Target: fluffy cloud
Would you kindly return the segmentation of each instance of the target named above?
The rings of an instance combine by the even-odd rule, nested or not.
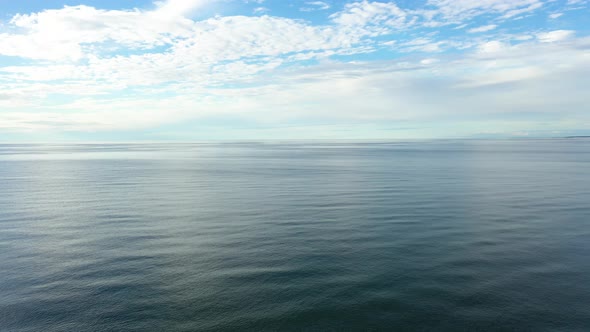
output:
[[[576,118],[587,121],[589,117],[583,112],[586,101],[585,94],[574,87],[587,85],[590,72],[590,63],[585,55],[590,46],[590,40],[582,39],[573,44],[562,45],[530,43],[511,46],[503,44],[502,52],[492,57],[475,51],[465,58],[440,61],[417,61],[413,63],[394,61],[378,63],[328,63],[310,70],[304,67],[297,70],[281,70],[270,76],[263,75],[253,80],[251,86],[202,90],[188,83],[175,87],[174,91],[193,91],[196,95],[182,94],[161,99],[109,99],[105,100],[83,99],[33,113],[3,112],[0,121],[5,129],[31,130],[47,128],[60,128],[64,130],[121,130],[138,129],[175,122],[226,116],[250,118],[271,125],[301,121],[315,123],[334,122],[342,124],[381,122],[445,121],[449,114],[463,119],[500,118],[506,113],[523,114],[528,113],[535,114],[540,121],[565,121],[576,112],[564,113],[560,110],[565,107],[577,110]],[[481,47],[489,48],[490,41]]]
[[[428,4],[436,8],[436,12],[444,18],[444,19],[457,22],[485,14],[501,14],[503,18],[509,18],[521,14],[533,11],[542,7],[543,3],[541,0],[482,0],[478,1],[466,0],[429,0]]]
[[[87,6],[77,6],[14,16],[0,37],[0,54],[38,60],[0,67],[0,131],[62,130],[74,131],[136,130],[177,123],[227,117],[272,126],[287,123],[335,123],[346,127],[355,123],[413,122],[425,123],[445,121],[449,116],[474,121],[487,116],[501,118],[503,114],[539,113],[541,121],[568,121],[558,102],[575,110],[584,108],[585,96],[574,86],[588,86],[590,40],[576,37],[574,30],[534,31],[517,35],[499,34],[495,36],[475,34],[494,30],[500,22],[543,7],[540,0],[495,0],[473,1],[429,0],[426,7],[415,9],[402,8],[392,2],[349,2],[322,24],[314,24],[305,20],[271,16],[219,16],[197,21],[185,17],[202,7],[206,1],[170,0],[156,4],[149,10],[102,10]],[[460,37],[443,37],[428,27],[459,23],[475,27]],[[349,55],[381,51],[395,52],[388,58],[373,62],[356,59]],[[571,111],[569,116],[587,122],[588,115]],[[473,21],[480,15],[494,15],[494,21]],[[321,2],[308,2],[310,6],[322,8]],[[454,49],[461,51],[444,55],[445,50]],[[547,102],[547,95],[556,96]]]
[[[309,11],[322,10],[326,10],[330,8],[331,6],[327,3],[323,1],[309,1],[305,2],[305,7],[300,8],[301,11]]]
[[[87,6],[82,5],[71,7],[67,6],[58,10],[48,10],[38,13],[17,15],[11,19],[10,23],[17,29],[19,33],[0,33],[0,42],[3,46],[0,50],[0,54],[35,59],[60,60],[79,60],[87,53],[95,52],[97,48],[118,46],[147,49],[170,43],[175,38],[189,35],[192,21],[179,16],[182,11],[172,11],[168,5],[163,5],[154,11],[149,12],[112,10],[101,10]],[[182,6],[183,10],[190,7]]]
[[[176,20],[179,19],[183,19],[187,15],[210,2],[206,0],[167,0],[160,2],[156,2],[158,8],[150,14],[160,18]]]
[[[409,24],[407,12],[398,7],[395,3],[369,2],[365,0],[361,2],[354,2],[346,4],[343,11],[331,15],[332,20],[339,25],[344,26],[362,27],[369,26],[396,27],[398,28],[406,26]]]

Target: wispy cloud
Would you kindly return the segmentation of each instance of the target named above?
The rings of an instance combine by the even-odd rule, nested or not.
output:
[[[306,1],[305,4],[307,6],[299,8],[302,11],[307,11],[326,10],[332,7],[326,2],[322,1]]]
[[[257,7],[253,9],[253,13],[257,14],[261,14],[266,13],[270,11],[270,9],[266,7]]]
[[[475,28],[469,29],[468,32],[471,33],[476,33],[485,32],[493,30],[497,28],[497,25],[493,24],[488,25],[482,26]]]
[[[575,32],[570,30],[557,30],[553,31],[547,32],[537,34],[537,38],[542,42],[547,43],[551,43],[565,40],[570,38],[573,36]]]
[[[270,2],[248,0],[248,12],[238,15],[216,15],[201,19],[191,19],[212,2],[170,0],[131,10],[99,9],[87,5],[71,6],[15,15],[0,29],[0,55],[12,57],[10,62],[0,63],[0,132],[138,130],[214,118],[234,118],[271,127],[296,123],[299,130],[309,124],[328,123],[349,128],[358,122],[369,126],[399,122],[428,125],[459,119],[471,123],[493,119],[502,124],[505,114],[523,114],[527,127],[546,121],[588,123],[584,86],[588,86],[590,40],[579,31],[539,26],[513,28],[503,22],[542,10],[546,2],[539,0],[503,1],[429,0],[425,6],[406,8],[393,2],[355,1],[336,8],[323,1],[307,1],[304,8],[294,8],[294,13],[309,8],[330,11],[319,13],[327,18],[319,23],[305,18],[251,14],[276,13]],[[551,14],[546,11],[542,13],[545,21]]]

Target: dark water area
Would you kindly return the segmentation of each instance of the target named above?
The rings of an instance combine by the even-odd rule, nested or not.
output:
[[[0,145],[0,331],[475,331],[590,331],[590,139],[559,139],[549,140],[381,142],[288,142],[284,143]]]

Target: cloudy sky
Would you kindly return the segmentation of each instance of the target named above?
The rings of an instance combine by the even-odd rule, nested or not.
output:
[[[68,0],[16,1],[0,0],[0,141],[41,141],[64,140],[99,141],[242,139],[374,139],[590,135],[590,0],[400,0],[394,1],[216,0]]]

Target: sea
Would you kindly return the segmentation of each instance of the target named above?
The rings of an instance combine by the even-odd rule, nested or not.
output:
[[[98,144],[0,144],[0,332],[59,331],[590,331],[590,138],[557,139],[378,141],[297,141]]]

